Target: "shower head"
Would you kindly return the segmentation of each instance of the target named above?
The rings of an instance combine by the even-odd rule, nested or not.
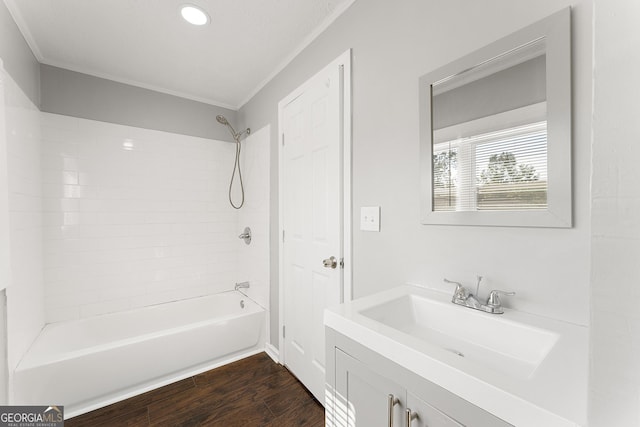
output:
[[[245,134],[250,134],[250,128],[248,128],[238,133],[234,129],[228,121],[223,115],[218,115],[217,114],[216,119],[220,124],[227,126],[234,139],[237,142],[239,142],[240,137]]]

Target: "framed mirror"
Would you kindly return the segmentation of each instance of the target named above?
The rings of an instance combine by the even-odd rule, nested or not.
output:
[[[572,227],[571,154],[571,76],[570,12],[567,8],[421,77],[420,82],[421,222],[428,224],[546,227]]]

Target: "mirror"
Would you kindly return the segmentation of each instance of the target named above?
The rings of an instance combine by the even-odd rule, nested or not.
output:
[[[570,12],[567,8],[420,78],[421,165],[422,173],[421,193],[422,223],[427,224],[487,225],[502,226],[571,227],[571,127]]]

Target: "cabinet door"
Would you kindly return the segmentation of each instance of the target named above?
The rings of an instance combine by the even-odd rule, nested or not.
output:
[[[464,426],[445,414],[433,407],[423,400],[408,392],[407,395],[407,407],[415,416],[409,425],[412,427],[464,427]],[[406,416],[404,425],[406,425]]]
[[[402,387],[368,367],[359,361],[336,348],[335,353],[336,357],[335,362],[336,383],[335,396],[335,427],[389,427],[389,395],[393,395],[398,401],[391,409],[393,426],[398,427],[403,425],[406,392]]]

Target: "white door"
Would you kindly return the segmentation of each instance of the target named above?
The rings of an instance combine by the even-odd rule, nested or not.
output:
[[[341,68],[335,64],[324,69],[281,103],[280,107],[282,129],[281,154],[282,239],[282,287],[284,307],[281,311],[284,337],[281,347],[283,362],[315,396],[324,405],[325,359],[323,312],[325,307],[340,303],[342,288],[342,272],[340,262],[342,255],[342,242],[341,113]]]

